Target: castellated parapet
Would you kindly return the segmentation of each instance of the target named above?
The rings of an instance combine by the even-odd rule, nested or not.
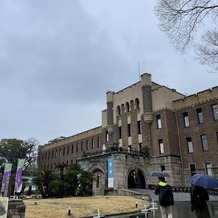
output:
[[[216,100],[218,99],[218,86],[208,89],[189,96],[187,97],[181,98],[183,99],[175,100],[173,103],[174,109],[178,111],[183,109],[196,106],[200,104],[205,103],[209,101]]]

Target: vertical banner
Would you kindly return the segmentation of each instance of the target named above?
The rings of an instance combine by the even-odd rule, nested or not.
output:
[[[108,188],[113,188],[114,186],[114,159],[112,158],[108,158]]]
[[[6,163],[4,168],[4,172],[2,182],[1,190],[1,194],[5,192],[5,189],[7,185],[8,180],[9,181],[11,174],[12,164],[10,163]]]
[[[8,197],[0,197],[0,218],[7,218],[8,204]]]
[[[25,160],[26,159],[18,159],[18,163],[16,175],[15,186],[14,193],[20,193],[22,189],[22,176],[23,168]]]

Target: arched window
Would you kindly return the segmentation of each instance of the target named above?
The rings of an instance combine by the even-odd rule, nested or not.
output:
[[[139,100],[137,97],[135,100],[136,109],[140,109],[140,105]]]
[[[120,106],[117,106],[117,115],[120,115],[121,113],[121,111]]]
[[[130,111],[134,110],[134,101],[132,99],[130,102]]]
[[[121,106],[121,114],[124,114],[125,112],[125,107],[123,103]]]
[[[130,107],[129,102],[126,102],[126,112],[130,112]]]

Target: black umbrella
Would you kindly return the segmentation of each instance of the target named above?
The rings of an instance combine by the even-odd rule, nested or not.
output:
[[[156,177],[170,177],[170,175],[168,173],[160,171],[151,171],[146,174],[147,176]]]

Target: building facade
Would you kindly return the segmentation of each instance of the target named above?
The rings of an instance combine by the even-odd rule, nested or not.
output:
[[[147,172],[154,170],[165,171],[172,176],[168,178],[168,182],[173,186],[191,186],[187,183],[187,179],[194,173],[204,173],[218,177],[218,161],[216,157],[218,153],[218,87],[202,91],[194,95],[186,96],[180,93],[175,90],[153,82],[150,74],[146,73],[141,75],[140,81],[117,92],[107,91],[106,96],[107,108],[102,111],[102,125],[93,129],[68,137],[62,137],[52,141],[45,145],[39,147],[38,158],[39,169],[46,169],[55,170],[55,166],[60,163],[80,163],[84,169],[93,172],[96,178],[93,183],[93,190],[97,195],[108,194],[131,188],[145,188],[151,184],[156,184],[157,180],[154,178],[146,176]]]

